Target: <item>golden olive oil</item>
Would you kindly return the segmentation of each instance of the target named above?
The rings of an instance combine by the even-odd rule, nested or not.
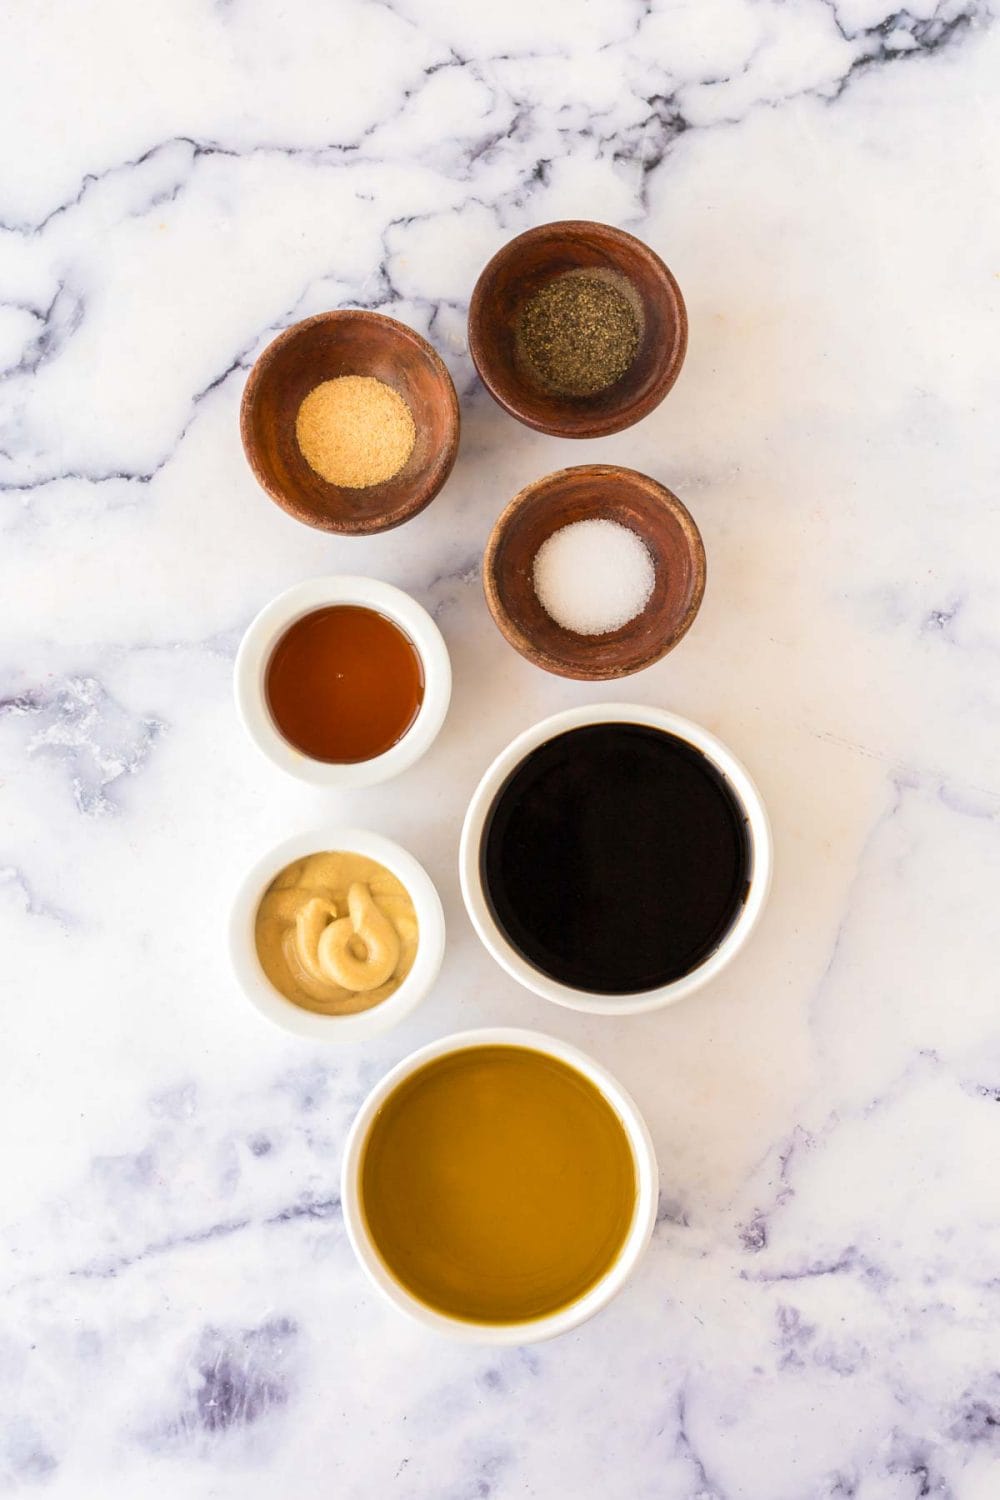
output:
[[[634,1159],[625,1128],[613,1108],[590,1080],[568,1064],[525,1046],[473,1046],[435,1059],[404,1080],[383,1103],[369,1131],[361,1166],[361,1200],[369,1234],[388,1271],[411,1294],[443,1315],[484,1323],[518,1323],[554,1313],[580,1298],[606,1273],[621,1252],[634,1216],[637,1189]]]

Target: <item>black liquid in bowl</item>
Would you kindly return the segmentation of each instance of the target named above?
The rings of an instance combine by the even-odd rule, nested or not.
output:
[[[695,746],[667,732],[635,723],[605,723],[569,730],[530,752],[501,787],[486,819],[480,850],[481,879],[494,920],[510,944],[538,971],[567,987],[602,994],[632,994],[659,988],[692,972],[720,945],[744,906],[752,871],[752,843],[743,807],[718,768]]]

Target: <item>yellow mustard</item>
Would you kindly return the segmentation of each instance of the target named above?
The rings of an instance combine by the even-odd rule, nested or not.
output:
[[[328,1014],[346,1014],[371,1008],[392,995],[412,968],[418,944],[418,925],[413,902],[403,884],[380,863],[351,851],[325,851],[306,856],[283,869],[266,890],[255,917],[255,938],[258,957],[270,981],[288,999],[307,1010]]]

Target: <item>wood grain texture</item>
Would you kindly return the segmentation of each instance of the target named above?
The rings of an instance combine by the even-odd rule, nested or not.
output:
[[[648,415],[663,399],[679,375],[687,346],[687,315],[680,288],[666,265],[648,246],[628,233],[598,222],[571,220],[541,225],[514,238],[491,259],[478,279],[471,299],[468,326],[470,351],[481,379],[496,401],[513,416],[537,430],[557,436],[589,438],[621,431]],[[594,271],[618,283],[635,307],[640,325],[639,348],[627,372],[608,389],[583,398],[558,395],[541,387],[519,351],[518,326],[525,303],[552,279],[571,271]]]
[[[508,642],[527,660],[556,675],[583,680],[610,680],[636,673],[669,653],[688,631],[700,607],[705,587],[706,563],[702,538],[694,520],[676,495],[649,477],[630,469],[609,465],[585,465],[560,470],[530,484],[513,499],[497,521],[485,550],[483,570],[484,591],[492,616]],[[534,592],[533,563],[540,546],[558,529],[584,519],[608,519],[626,526],[640,536],[653,557],[655,576],[653,592],[643,612],[619,629],[597,636],[583,636],[565,629],[549,616]]]
[[[262,489],[294,518],[316,528],[344,534],[367,535],[399,526],[425,508],[440,490],[451,471],[457,453],[460,422],[457,395],[445,365],[431,345],[411,328],[383,315],[369,311],[347,310],[322,313],[286,329],[261,353],[247,380],[241,406],[241,434],[246,457]],[[308,467],[295,436],[296,415],[306,394],[323,381],[350,374],[375,377],[396,390],[410,408],[416,428],[416,441],[408,462],[390,480],[362,489],[337,487]]]

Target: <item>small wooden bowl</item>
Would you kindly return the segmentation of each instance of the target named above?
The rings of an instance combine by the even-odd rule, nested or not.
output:
[[[244,452],[260,485],[275,502],[299,521],[326,531],[365,536],[403,524],[426,507],[442,487],[453,466],[458,449],[459,411],[455,388],[446,367],[432,346],[411,328],[376,312],[344,310],[319,314],[287,328],[261,354],[248,376],[242,400],[240,422]],[[299,449],[295,431],[297,414],[303,398],[319,383],[345,375],[373,376],[396,390],[411,409],[416,429],[415,448],[403,469],[391,479],[363,489],[332,485],[311,469]]]
[[[534,228],[513,239],[495,255],[482,272],[473,291],[469,314],[469,347],[479,375],[495,400],[514,417],[537,430],[556,436],[589,438],[621,431],[648,415],[662,400],[678,377],[687,345],[687,313],[678,284],[662,260],[640,240],[611,226],[589,221],[561,221]],[[641,329],[637,353],[624,375],[606,390],[585,398],[555,394],[539,384],[519,351],[518,328],[525,303],[547,283],[569,271],[595,270],[621,287],[636,311]]]
[[[584,465],[557,471],[528,485],[511,501],[494,526],[484,554],[483,579],[488,606],[502,634],[523,657],[553,674],[581,680],[610,680],[638,672],[666,655],[688,631],[699,609],[704,592],[706,569],[704,546],[697,526],[682,502],[665,487],[637,471],[611,465]],[[533,566],[539,547],[558,529],[584,519],[610,519],[628,527],[643,540],[653,559],[655,576],[653,592],[644,610],[624,627],[601,635],[584,636],[562,628],[545,610],[534,591]]]

